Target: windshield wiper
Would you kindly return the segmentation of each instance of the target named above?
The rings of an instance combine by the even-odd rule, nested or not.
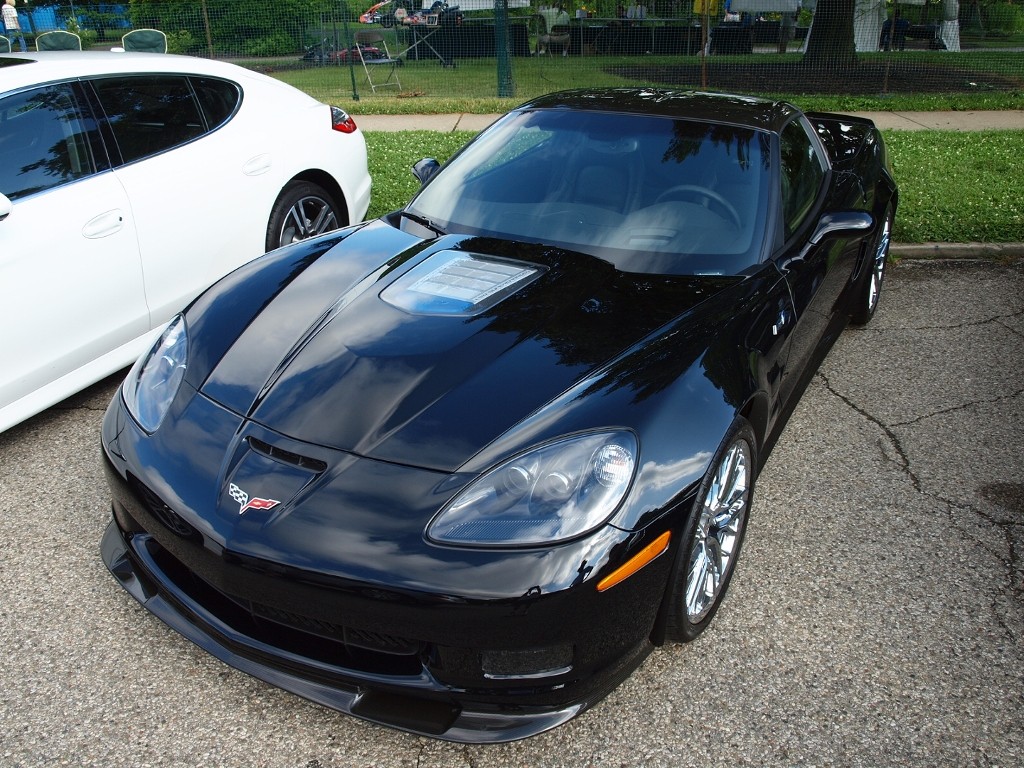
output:
[[[447,234],[445,230],[436,225],[427,218],[404,209],[399,212],[401,216],[405,217],[435,233],[436,235],[441,236]]]

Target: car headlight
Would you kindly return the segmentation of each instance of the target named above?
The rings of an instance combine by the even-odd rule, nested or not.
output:
[[[159,427],[180,385],[186,369],[188,348],[186,324],[183,317],[179,315],[170,322],[149,352],[138,359],[122,386],[124,402],[130,414],[145,431],[152,433]]]
[[[573,538],[593,530],[611,517],[629,490],[636,468],[637,440],[633,433],[624,430],[574,436],[538,447],[499,465],[469,484],[432,520],[426,532],[428,538],[437,543],[478,547],[495,547],[547,545]]]

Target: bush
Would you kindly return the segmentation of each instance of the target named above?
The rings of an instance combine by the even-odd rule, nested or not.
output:
[[[987,30],[1011,33],[1024,31],[1024,12],[1018,5],[999,3],[984,8],[983,12]]]
[[[75,18],[69,18],[66,23],[66,30],[80,36],[82,49],[87,50],[97,43],[98,37],[98,33],[94,30],[82,28]]]
[[[244,42],[241,47],[243,55],[257,57],[279,56],[293,54],[299,47],[295,40],[289,34],[280,32],[270,35],[260,36]]]
[[[197,52],[201,47],[201,43],[197,41],[190,31],[186,30],[182,30],[175,32],[167,33],[167,41],[168,53],[181,54],[192,54]]]

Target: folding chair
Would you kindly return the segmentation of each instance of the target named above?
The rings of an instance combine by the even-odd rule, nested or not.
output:
[[[6,37],[0,35],[0,53],[10,53],[12,50],[10,40]]]
[[[376,31],[356,31],[355,36],[355,44],[366,75],[367,80],[373,93],[379,87],[395,86],[401,88],[397,73],[397,67],[403,63],[400,59],[392,57],[387,47],[386,41],[383,33]],[[387,77],[382,83],[379,78],[375,83],[370,71],[379,67],[388,67]],[[372,53],[366,48],[376,48],[380,53]]]
[[[74,50],[82,50],[81,39],[78,34],[60,30],[42,33],[38,35],[35,40],[37,51]]]
[[[534,18],[537,28],[537,54],[544,53],[551,55],[553,46],[557,46],[563,56],[567,56],[570,45],[570,27],[566,24],[554,24],[548,30],[548,22],[544,15],[536,14]]]
[[[559,47],[563,56],[567,56],[570,48],[570,27],[567,25],[553,25],[548,39],[548,44],[546,50],[551,55],[552,45]]]
[[[122,38],[122,47],[127,51],[162,53],[167,53],[167,35],[160,30],[144,28],[133,30],[125,34]]]

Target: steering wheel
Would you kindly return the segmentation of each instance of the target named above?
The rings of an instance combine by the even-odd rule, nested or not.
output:
[[[688,196],[700,198],[716,204],[726,213],[737,229],[742,228],[742,221],[736,208],[722,195],[708,188],[698,185],[684,184],[670,187],[659,194],[655,200],[655,204],[676,196],[684,197]]]

